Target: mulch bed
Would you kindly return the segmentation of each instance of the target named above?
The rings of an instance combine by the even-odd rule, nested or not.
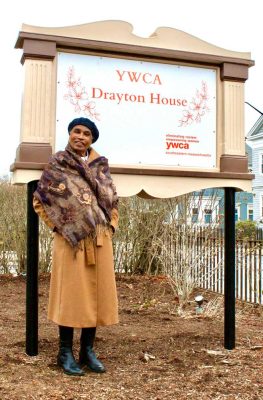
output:
[[[130,276],[117,276],[120,316],[120,323],[115,326],[98,328],[96,343],[96,352],[107,368],[107,373],[101,375],[88,372],[81,378],[66,376],[56,364],[58,340],[56,325],[46,319],[49,281],[49,275],[41,275],[39,279],[39,355],[32,357],[25,354],[25,294],[26,282],[24,277],[14,277],[7,275],[0,275],[0,399],[19,400],[25,399],[66,400],[90,399],[95,400],[159,400],[194,399],[263,400],[263,307],[237,303],[236,322],[236,349],[229,351],[224,348],[224,335],[223,300],[222,296],[209,292],[200,291],[193,293],[189,302],[184,309],[178,308],[178,301],[166,277]],[[205,298],[204,312],[200,315],[196,314],[194,296],[200,292]],[[79,330],[75,331],[75,352],[78,353]]]

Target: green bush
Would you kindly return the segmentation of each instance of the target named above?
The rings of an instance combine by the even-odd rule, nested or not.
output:
[[[238,221],[236,224],[236,239],[241,240],[256,240],[257,226],[255,221],[245,220],[247,221]]]

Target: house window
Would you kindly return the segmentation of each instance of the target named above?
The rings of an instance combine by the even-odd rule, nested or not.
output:
[[[198,208],[193,208],[192,211],[192,223],[196,223],[198,220]]]
[[[236,207],[235,209],[235,221],[237,222],[239,219],[238,209]]]
[[[248,220],[253,221],[253,209],[249,209],[248,212]]]
[[[204,210],[205,216],[204,214],[205,223],[208,224],[212,222],[212,210],[210,209],[206,209]]]

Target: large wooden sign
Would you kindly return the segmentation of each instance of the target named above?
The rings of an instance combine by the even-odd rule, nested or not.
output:
[[[23,25],[15,47],[23,49],[22,61],[25,73],[25,79],[21,119],[21,141],[18,147],[15,161],[11,168],[14,183],[24,183],[38,179],[51,153],[64,148],[68,139],[67,127],[72,118],[86,116],[96,122],[101,136],[94,146],[99,153],[106,156],[109,160],[113,177],[120,195],[127,196],[138,194],[156,197],[170,197],[209,187],[233,187],[250,192],[252,176],[249,172],[245,150],[244,113],[244,89],[249,67],[254,64],[249,53],[237,52],[220,48],[178,30],[169,28],[158,28],[150,38],[141,38],[132,34],[132,25],[122,21],[104,21],[77,26],[61,28],[48,28]]]
[[[62,28],[45,28],[23,25],[15,47],[23,49],[22,61],[25,73],[21,120],[21,141],[17,150],[15,162],[11,167],[13,184],[28,183],[27,314],[27,354],[37,355],[37,262],[38,224],[31,203],[36,184],[51,153],[65,146],[68,137],[67,128],[69,122],[76,116],[88,116],[96,123],[100,131],[100,138],[93,146],[109,159],[112,174],[119,196],[132,196],[171,197],[206,188],[225,187],[225,193],[225,348],[230,349],[234,348],[235,330],[234,310],[235,306],[235,189],[250,191],[253,175],[249,174],[245,146],[244,117],[244,87],[248,74],[248,68],[253,65],[249,53],[241,53],[219,48],[176,29],[160,28],[149,38],[141,38],[132,34],[132,26],[122,21],[105,21],[78,26]]]

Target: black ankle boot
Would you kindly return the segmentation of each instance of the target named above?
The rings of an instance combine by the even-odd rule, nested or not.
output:
[[[72,349],[73,341],[73,328],[67,327],[59,326],[60,341],[59,348],[59,352],[57,358],[57,362],[58,366],[62,367],[64,372],[69,375],[81,376],[84,375],[84,372],[76,361],[74,357]]]
[[[81,339],[80,338],[81,344],[79,358],[79,362],[81,366],[85,365],[92,371],[98,373],[104,373],[106,370],[103,364],[98,360],[94,351],[93,348],[94,341],[96,332],[96,328],[82,328]]]

